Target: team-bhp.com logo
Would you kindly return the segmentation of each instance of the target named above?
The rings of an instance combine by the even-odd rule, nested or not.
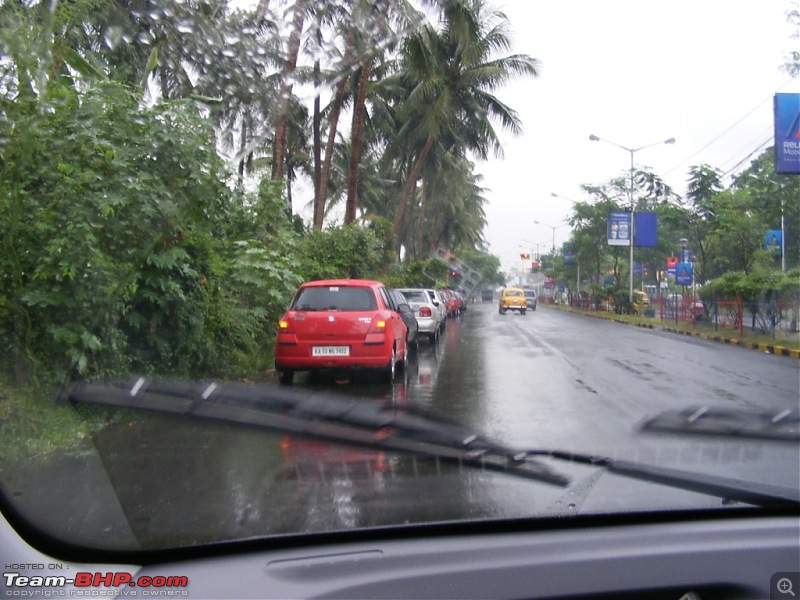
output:
[[[75,572],[74,576],[56,575],[24,575],[17,572],[4,572],[5,598],[35,598],[68,596],[76,597],[123,596],[164,596],[168,597],[187,596],[188,577],[184,576],[150,576],[144,575],[135,577],[128,572]]]

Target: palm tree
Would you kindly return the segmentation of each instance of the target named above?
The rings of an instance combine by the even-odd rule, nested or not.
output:
[[[307,10],[307,0],[296,0],[292,8],[293,15],[292,26],[288,41],[287,53],[283,68],[277,112],[275,120],[272,168],[272,179],[282,179],[285,165],[286,141],[290,111],[290,102],[293,86],[291,81],[297,66],[303,28]]]
[[[445,4],[443,11],[444,28],[440,32],[428,25],[409,38],[404,49],[404,71],[402,75],[410,83],[411,91],[407,101],[402,136],[417,149],[393,222],[396,233],[400,228],[406,207],[415,190],[418,179],[430,151],[437,141],[446,149],[456,146],[475,153],[484,160],[491,149],[498,156],[503,155],[499,139],[492,125],[494,120],[517,135],[521,130],[519,119],[515,111],[504,104],[491,93],[514,75],[537,75],[539,63],[535,58],[518,54],[494,59],[495,54],[510,49],[507,17],[501,12],[488,10],[483,0],[456,0]]]
[[[474,172],[474,164],[463,156],[448,154],[443,157],[436,171],[425,175],[428,211],[421,204],[418,225],[419,240],[424,239],[423,233],[427,233],[427,247],[420,240],[418,246],[420,251],[430,254],[438,247],[445,247],[454,249],[463,247],[476,248],[482,240],[482,231],[486,224],[484,188],[480,186],[482,176]]]

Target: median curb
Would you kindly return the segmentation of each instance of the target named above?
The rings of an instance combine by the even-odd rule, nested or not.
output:
[[[694,337],[698,337],[707,340],[725,344],[738,346],[781,356],[787,356],[793,358],[800,358],[800,351],[782,346],[760,343],[743,341],[736,338],[728,338],[720,336],[697,332],[685,331],[673,328],[663,327],[662,330],[672,333],[676,333]]]
[[[800,359],[800,350],[777,345],[743,341],[736,338],[731,338],[694,331],[687,331],[675,328],[654,324],[649,324],[633,323],[617,318],[609,318],[593,314],[589,312],[579,311],[569,308],[558,308],[557,310],[618,323],[643,328],[699,338],[728,345],[732,345],[780,356]],[[550,307],[543,304],[542,306]]]

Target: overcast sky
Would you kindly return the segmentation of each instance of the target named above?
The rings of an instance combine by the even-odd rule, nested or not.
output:
[[[800,92],[800,83],[780,69],[790,51],[800,45],[786,14],[796,3],[789,0],[497,0],[496,7],[506,13],[512,23],[515,52],[529,54],[542,62],[539,78],[516,81],[496,94],[519,113],[525,130],[521,137],[504,136],[505,158],[478,164],[488,200],[486,237],[492,253],[500,256],[506,267],[519,263],[520,245],[545,252],[552,243],[553,227],[561,225],[570,212],[571,200],[585,200],[579,185],[603,183],[629,169],[630,153],[605,142],[590,142],[590,133],[628,148],[637,148],[675,137],[675,145],[657,145],[635,153],[635,165],[650,168],[680,193],[684,192],[689,166],[706,163],[726,172],[749,164],[748,155],[772,142],[772,98],[775,92]],[[566,240],[570,229],[564,225],[555,230],[556,245]]]

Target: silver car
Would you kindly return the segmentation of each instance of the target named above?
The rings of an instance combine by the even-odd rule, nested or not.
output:
[[[444,304],[436,291],[419,288],[406,288],[396,290],[403,294],[413,311],[418,324],[418,331],[420,336],[427,335],[431,342],[435,342],[442,328],[442,324],[444,321]],[[434,291],[434,295],[429,294]]]

